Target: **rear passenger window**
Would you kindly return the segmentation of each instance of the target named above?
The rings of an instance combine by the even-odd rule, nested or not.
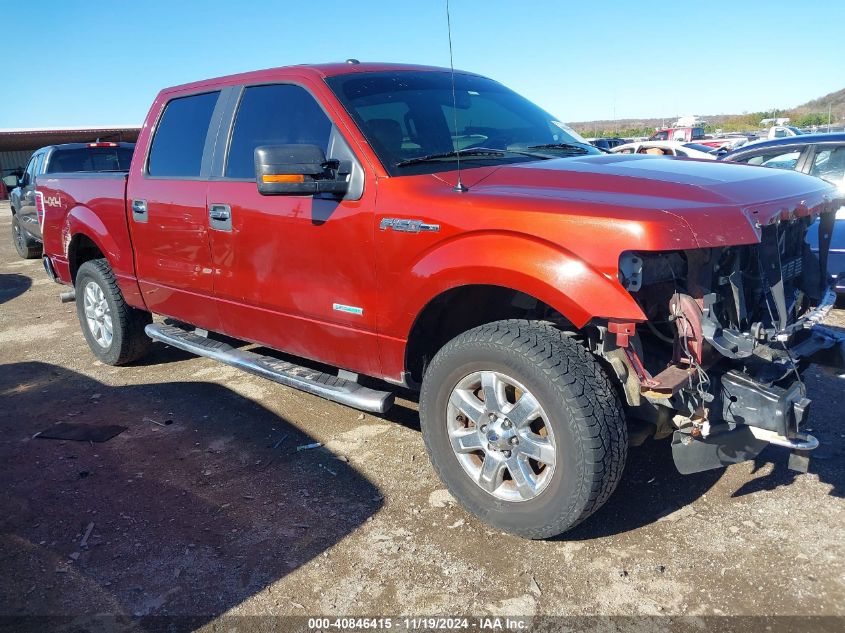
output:
[[[52,155],[47,169],[47,173],[127,171],[131,163],[133,150],[129,148],[78,148],[69,150],[57,150]]]
[[[254,178],[254,151],[256,147],[265,145],[304,144],[317,145],[326,153],[333,124],[312,96],[300,86],[279,84],[249,87],[245,89],[236,115],[225,172],[225,176],[235,178]]]
[[[148,174],[152,176],[169,177],[199,177],[205,141],[210,121],[220,92],[207,93],[174,99],[168,103],[156,129],[148,159]]]

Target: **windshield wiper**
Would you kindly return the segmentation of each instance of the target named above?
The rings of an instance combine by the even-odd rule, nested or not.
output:
[[[527,149],[536,150],[564,150],[581,154],[585,154],[590,151],[583,144],[561,143],[551,143],[549,144],[545,144],[529,146]]]
[[[398,167],[454,157],[476,157],[499,158],[503,157],[507,154],[514,154],[538,159],[547,160],[555,157],[548,154],[519,150],[476,147],[431,154],[404,160],[395,164]],[[578,149],[583,149],[576,146],[572,146]]]
[[[433,161],[446,158],[457,157],[484,157],[497,158],[505,156],[505,150],[494,149],[490,148],[467,148],[445,152],[435,153],[403,160],[395,164],[397,167]]]

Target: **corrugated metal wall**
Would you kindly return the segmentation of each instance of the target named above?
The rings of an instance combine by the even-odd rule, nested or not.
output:
[[[28,160],[31,155],[37,148],[30,150],[0,151],[0,172],[3,175],[7,175],[9,169],[21,168],[25,167]]]

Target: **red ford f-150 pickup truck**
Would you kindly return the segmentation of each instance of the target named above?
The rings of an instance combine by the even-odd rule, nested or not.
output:
[[[603,505],[621,478],[630,438],[671,436],[674,460],[683,474],[752,458],[769,442],[792,449],[791,465],[803,469],[818,440],[803,432],[810,404],[799,376],[812,361],[843,372],[845,348],[841,335],[818,324],[832,304],[825,263],[837,199],[834,187],[806,175],[739,165],[644,156],[604,155],[569,134],[565,125],[499,83],[474,74],[427,67],[353,63],[269,69],[162,90],[149,111],[128,173],[45,176],[38,186],[50,202],[44,217],[45,268],[56,280],[72,285],[81,325],[94,356],[116,366],[139,358],[154,339],[363,410],[382,412],[393,403],[392,384],[420,389],[421,428],[433,466],[458,501],[498,529],[533,538],[560,534]],[[338,369],[333,374],[223,342],[216,332]],[[808,227],[820,216],[820,249],[814,255],[804,241]],[[182,325],[152,320],[154,314],[170,317]]]

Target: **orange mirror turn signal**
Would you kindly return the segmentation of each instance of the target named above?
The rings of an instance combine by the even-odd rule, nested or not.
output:
[[[267,183],[301,183],[305,182],[305,177],[301,174],[266,174],[262,176],[262,182]]]

